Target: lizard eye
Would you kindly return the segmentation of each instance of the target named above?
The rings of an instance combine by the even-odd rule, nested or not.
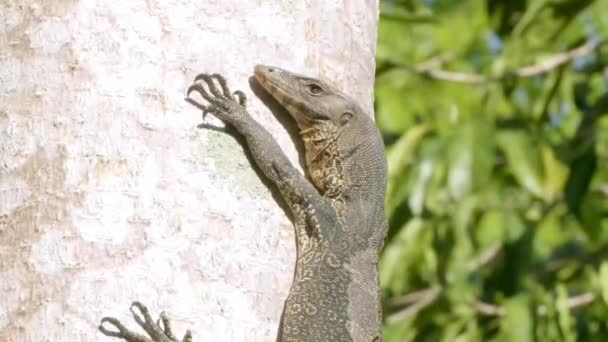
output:
[[[311,95],[318,95],[322,93],[323,92],[323,88],[317,84],[313,83],[312,83],[307,86],[307,88]]]
[[[346,112],[342,114],[339,119],[339,124],[342,126],[346,125],[352,118],[353,116],[353,114],[349,112]]]

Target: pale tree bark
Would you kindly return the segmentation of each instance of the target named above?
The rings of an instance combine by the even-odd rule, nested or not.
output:
[[[226,75],[233,90],[241,89],[248,95],[250,112],[277,138],[295,164],[299,162],[295,146],[287,131],[252,92],[249,79],[255,64],[270,64],[313,75],[322,75],[362,102],[371,112],[378,0],[298,1],[263,0],[147,1],[40,0],[36,1],[0,1],[0,228],[0,341],[109,341],[96,328],[103,315],[116,316],[134,328],[128,309],[132,300],[141,300],[156,314],[166,309],[178,334],[191,327],[195,341],[274,341],[283,305],[292,278],[295,250],[292,225],[268,186],[259,177],[236,138],[220,131],[196,128],[201,122],[200,113],[183,100],[186,88],[198,72],[216,72]],[[221,127],[219,120],[209,117],[207,123]]]

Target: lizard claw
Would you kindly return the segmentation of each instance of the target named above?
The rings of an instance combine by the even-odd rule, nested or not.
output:
[[[232,93],[233,96],[238,98],[238,101],[241,106],[245,107],[246,105],[246,101],[247,99],[245,94],[241,91],[238,90]]]
[[[153,320],[146,306],[136,301],[131,304],[130,310],[134,319],[146,332],[149,337],[144,336],[127,329],[118,319],[111,317],[103,317],[98,328],[104,335],[123,339],[128,342],[179,342],[172,332],[169,320],[165,312],[161,312],[157,321]],[[181,342],[192,342],[192,334],[188,329]],[[107,329],[103,324],[111,324],[117,331]],[[135,312],[136,307],[139,313]]]
[[[234,98],[230,91],[228,87],[225,79],[220,75],[216,73],[210,76],[211,78],[216,80],[219,84],[222,89],[223,95],[223,96],[228,99],[234,99]]]
[[[193,98],[186,97],[184,100],[189,103],[198,108],[202,110],[202,116],[203,122],[205,119],[207,114],[211,112],[212,110],[209,106],[205,106],[202,104],[192,99]]]
[[[244,109],[246,101],[245,93],[239,91],[231,92],[224,77],[218,74],[200,74],[195,77],[192,85],[187,90],[186,101],[203,111],[203,120],[209,112],[210,113],[225,121],[229,119],[228,117],[234,115],[239,109]],[[209,104],[206,105],[190,97],[192,92],[196,92]]]
[[[98,328],[104,335],[111,337],[121,338],[129,342],[151,342],[151,340],[142,335],[133,332],[126,328],[120,321],[115,318],[111,317],[103,317]],[[118,331],[112,331],[108,329],[104,326],[104,323],[107,323],[113,326]]]

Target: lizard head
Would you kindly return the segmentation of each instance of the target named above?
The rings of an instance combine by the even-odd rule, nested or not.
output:
[[[328,197],[337,197],[341,195],[349,180],[345,176],[345,158],[353,153],[362,144],[366,143],[366,137],[371,135],[367,132],[372,128],[375,135],[376,129],[374,123],[352,99],[326,82],[313,78],[294,73],[272,66],[256,65],[254,72],[255,78],[269,94],[288,111],[298,124],[306,152],[306,162],[309,173],[316,187]]]
[[[263,87],[269,93],[286,109],[296,121],[300,130],[304,130],[329,124],[340,127],[352,119],[355,114],[354,102],[345,95],[326,82],[313,78],[297,74],[272,66],[256,65],[254,72],[256,79]]]

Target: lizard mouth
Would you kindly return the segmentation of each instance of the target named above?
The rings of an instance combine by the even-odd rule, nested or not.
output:
[[[260,65],[256,65],[254,69],[254,75],[256,79],[268,93],[272,95],[280,104],[286,107],[291,104],[291,98],[293,98],[293,85],[289,84],[289,80],[286,80],[287,74],[282,70],[275,67]]]

